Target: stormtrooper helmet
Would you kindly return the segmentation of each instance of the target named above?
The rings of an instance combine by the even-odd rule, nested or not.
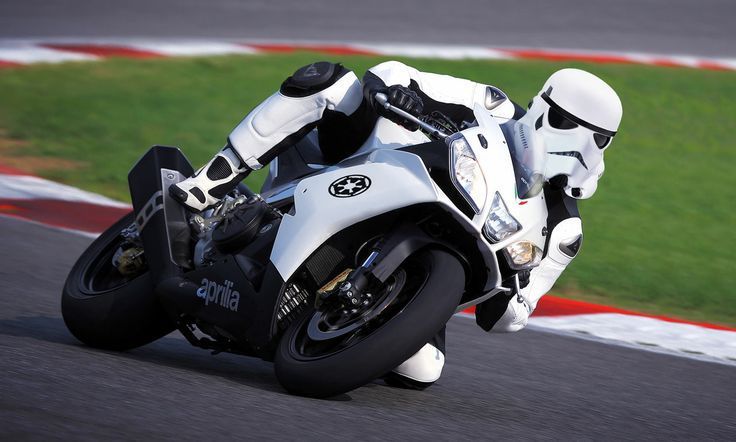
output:
[[[597,188],[597,182],[604,172],[603,153],[609,146],[618,129],[622,116],[622,104],[616,92],[600,78],[583,70],[568,68],[557,71],[551,75],[539,93],[533,98],[528,113],[516,123],[531,129],[544,147],[546,155],[543,175],[545,179],[562,187],[569,196],[579,199],[591,198]]]

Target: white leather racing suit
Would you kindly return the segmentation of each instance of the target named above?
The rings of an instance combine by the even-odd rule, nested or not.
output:
[[[341,144],[345,146],[346,126],[355,136],[352,147],[356,150],[369,134],[377,119],[369,96],[374,90],[393,85],[403,85],[416,92],[423,101],[425,113],[437,109],[459,125],[463,120],[472,122],[474,104],[479,103],[501,122],[518,118],[525,112],[496,87],[449,76],[423,72],[396,61],[388,61],[371,68],[361,83],[353,72],[339,65],[322,62],[303,67],[285,81],[279,92],[272,95],[245,117],[229,136],[229,145],[249,169],[260,169],[287,147],[316,127],[323,152],[330,154],[329,145],[334,131],[341,131]],[[582,241],[582,228],[575,201],[554,189],[545,189],[549,194],[547,199],[559,207],[549,209],[548,242],[541,264],[530,272],[528,284],[514,297],[495,297],[478,307],[480,325],[491,332],[514,332],[525,327],[540,298],[549,290],[576,254]],[[391,376],[391,381],[413,388],[424,388],[439,379],[444,363],[444,327],[436,337],[413,356],[395,369]],[[344,157],[353,152],[340,152],[333,157]]]

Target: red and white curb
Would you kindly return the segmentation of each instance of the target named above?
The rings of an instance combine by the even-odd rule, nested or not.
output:
[[[705,323],[692,322],[659,316],[645,315],[636,312],[546,295],[540,302],[530,321],[530,328],[635,347],[639,349],[661,352],[736,366],[736,329]],[[0,165],[0,216],[8,216],[46,225],[94,237],[131,210],[130,206],[99,195],[37,177]],[[472,318],[472,309],[459,315]]]
[[[76,232],[94,237],[131,210],[131,206],[94,193],[26,174],[18,170],[0,165],[0,215],[22,219]]]
[[[55,63],[73,61],[93,61],[113,57],[140,58],[157,58],[183,56],[206,56],[236,54],[286,53],[297,51],[311,51],[332,55],[360,55],[413,57],[447,59],[544,60],[548,61],[635,64],[674,67],[684,67],[713,70],[736,70],[736,58],[707,58],[684,55],[662,55],[630,52],[590,51],[560,49],[498,48],[478,46],[463,46],[416,44],[301,42],[252,40],[248,41],[126,39],[122,40],[96,39],[21,40],[17,39],[0,39],[0,67],[15,67],[37,63]]]
[[[540,301],[529,322],[529,328],[586,339],[606,342],[634,348],[736,366],[736,328],[642,313],[608,306],[546,295]],[[471,310],[460,314],[467,317],[474,318]]]
[[[716,329],[707,326],[675,322],[670,322],[655,318],[621,313],[599,313],[597,314],[582,314],[571,316],[534,317],[530,324],[538,327],[597,337],[606,340],[620,341],[666,352],[683,353],[693,356],[706,356],[718,360],[729,361],[732,365],[736,365],[736,330]]]

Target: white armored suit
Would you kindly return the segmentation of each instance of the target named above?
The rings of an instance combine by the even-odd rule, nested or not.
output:
[[[335,162],[347,157],[360,147],[370,134],[379,116],[386,116],[410,130],[416,130],[412,123],[384,111],[373,99],[377,91],[389,95],[392,104],[412,114],[440,112],[459,127],[473,122],[473,106],[480,103],[501,122],[512,120],[534,132],[539,142],[537,148],[547,150],[545,195],[549,214],[547,222],[548,238],[541,264],[522,278],[522,292],[511,296],[497,295],[476,307],[476,320],[481,327],[490,332],[514,332],[525,327],[540,298],[546,293],[577,254],[582,243],[582,224],[577,208],[577,199],[591,197],[604,170],[603,155],[618,127],[622,113],[620,101],[614,91],[596,76],[576,69],[564,69],[552,75],[526,112],[514,103],[498,88],[451,76],[422,72],[397,61],[388,61],[373,67],[365,74],[362,85],[353,72],[338,64],[317,62],[301,68],[284,81],[279,91],[269,97],[246,116],[229,135],[227,145],[207,164],[192,177],[171,187],[171,195],[192,210],[202,210],[218,201],[252,170],[259,169],[316,127],[322,155]],[[385,377],[388,383],[412,388],[426,388],[439,378],[445,361],[445,327],[414,355]]]

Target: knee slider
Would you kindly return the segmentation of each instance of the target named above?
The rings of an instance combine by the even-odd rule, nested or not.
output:
[[[324,90],[331,86],[346,74],[351,71],[339,64],[324,61],[320,61],[300,68],[291,76],[284,81],[281,86],[280,91],[284,96],[297,98],[308,96]]]

